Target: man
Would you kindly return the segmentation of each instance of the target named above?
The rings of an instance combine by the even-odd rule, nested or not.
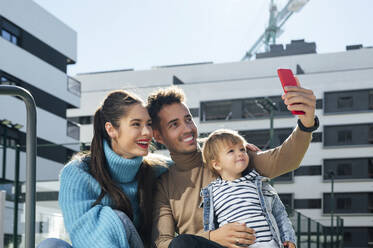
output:
[[[200,190],[215,179],[212,173],[203,165],[201,151],[197,143],[198,132],[188,108],[185,103],[185,97],[181,89],[172,87],[156,91],[148,97],[148,110],[152,118],[154,138],[167,147],[175,164],[169,171],[162,176],[158,183],[155,201],[153,236],[157,248],[192,247],[240,247],[239,244],[248,245],[255,243],[255,234],[253,230],[240,223],[229,223],[216,230],[207,232],[203,232],[203,212],[201,204]],[[298,87],[288,87],[288,93],[282,97],[289,110],[300,110],[306,113],[299,116],[298,125],[286,141],[279,147],[263,152],[250,152],[250,163],[260,174],[273,178],[298,168],[311,140],[311,132],[318,127],[318,121],[315,112],[316,99],[312,91]],[[180,234],[175,239],[175,233]]]

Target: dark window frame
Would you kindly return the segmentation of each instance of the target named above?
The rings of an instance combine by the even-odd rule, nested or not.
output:
[[[0,15],[0,30],[5,30],[10,33],[15,37],[17,37],[16,45],[21,48],[52,66],[65,73],[67,72],[67,65],[76,63],[57,50],[33,35]],[[0,33],[0,37],[2,37],[1,31]]]
[[[261,119],[270,118],[270,113],[259,106],[256,101],[267,98],[274,102],[278,110],[274,110],[274,116],[279,117],[279,116],[288,117],[292,116],[290,111],[288,111],[286,106],[279,95],[264,97],[240,98],[218,100],[204,101],[200,102],[200,122],[220,121],[229,120],[238,120],[257,119]],[[224,104],[226,109],[217,117],[209,117],[207,112],[210,107],[214,112],[214,109],[221,109]],[[245,108],[247,104],[251,104],[249,108]],[[251,109],[255,112],[250,112]]]
[[[337,131],[337,140],[338,144],[350,144],[352,141],[352,130],[344,129],[346,130],[343,130]]]
[[[340,109],[349,109],[353,108],[354,104],[353,97],[351,96],[339,96],[337,100],[337,108]]]
[[[301,166],[297,169],[294,172],[294,176],[318,176],[322,175],[322,166],[320,165],[309,165],[307,166]]]
[[[324,114],[332,114],[358,112],[371,112],[373,109],[373,88],[368,88],[366,89],[349,90],[339,91],[334,91],[324,92]],[[351,99],[350,102],[348,102],[348,99]]]
[[[294,209],[321,209],[322,207],[322,199],[318,198],[311,198],[309,199],[294,199]]]
[[[373,123],[353,123],[355,124],[331,125],[327,125],[323,127],[323,144],[324,148],[330,147],[347,146],[369,146],[373,144]]]
[[[334,192],[334,213],[339,214],[373,214],[373,192]],[[324,214],[331,214],[331,195],[328,191],[327,193],[323,193],[323,206],[322,206]]]
[[[344,158],[324,159],[323,162],[323,180],[331,180],[330,176],[331,176],[330,172],[334,172],[334,180],[369,180],[373,179],[373,157],[348,157]],[[346,175],[345,171],[346,172],[350,172],[350,175]],[[342,168],[344,167],[349,167],[346,169]]]
[[[292,193],[280,193],[278,194],[280,198],[283,203],[283,204],[287,210],[291,210],[294,209],[294,194]],[[286,203],[289,202],[289,204]]]
[[[19,40],[20,40],[18,36],[5,28],[3,28],[2,27],[0,36],[6,40],[12,43],[13,44],[18,46],[19,44]],[[9,37],[9,38],[6,37],[4,33],[5,33],[10,36]]]

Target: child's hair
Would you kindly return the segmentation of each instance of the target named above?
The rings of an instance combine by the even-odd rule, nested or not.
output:
[[[216,176],[220,176],[219,175],[212,165],[212,161],[218,159],[219,151],[220,153],[223,146],[233,145],[242,143],[246,148],[247,141],[237,132],[232,130],[226,129],[218,129],[209,135],[204,142],[202,149],[202,153],[203,161],[209,170],[210,169]]]

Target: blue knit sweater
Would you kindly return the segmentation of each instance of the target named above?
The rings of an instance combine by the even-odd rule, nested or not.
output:
[[[91,207],[96,200],[101,192],[101,188],[99,184],[88,172],[88,165],[85,161],[79,160],[73,160],[65,166],[60,175],[60,181],[59,204],[63,214],[65,226],[70,236],[74,248],[125,248],[129,247],[125,230],[121,221],[117,215],[110,206],[111,201],[107,195],[102,199],[101,204]],[[142,157],[136,157],[132,159],[126,159],[116,154],[110,147],[106,141],[104,141],[104,151],[108,164],[110,173],[114,180],[118,182],[130,201],[132,206],[135,226],[139,227],[139,204],[137,198],[137,182],[135,178],[142,162]],[[154,167],[156,176],[158,176],[167,170],[165,167]]]

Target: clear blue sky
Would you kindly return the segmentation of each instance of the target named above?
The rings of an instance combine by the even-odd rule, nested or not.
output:
[[[132,68],[136,70],[148,69],[152,66],[212,61],[216,63],[239,61],[245,53],[263,32],[268,20],[268,13],[269,0],[105,0],[65,0],[61,1],[49,0],[33,0],[72,28],[78,33],[78,60],[76,64],[68,67],[69,74],[73,76],[77,73]],[[359,44],[366,46],[373,46],[373,0],[312,0],[298,13],[294,14],[284,26],[284,32],[278,39],[278,43],[288,43],[293,39],[304,39],[308,42],[316,41],[318,53],[324,53],[344,51],[346,45]],[[278,0],[280,9],[288,0]]]

